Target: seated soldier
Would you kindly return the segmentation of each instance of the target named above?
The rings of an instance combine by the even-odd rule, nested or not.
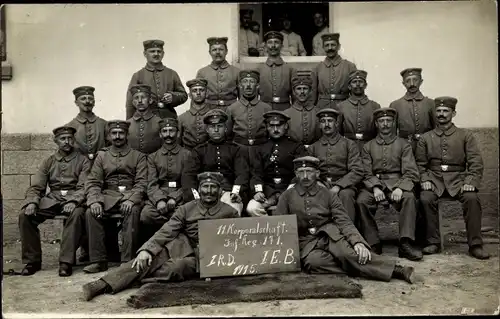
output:
[[[294,140],[287,137],[289,116],[285,112],[277,111],[265,112],[264,117],[269,138],[268,142],[250,150],[250,159],[252,174],[250,182],[251,187],[255,190],[255,194],[252,200],[248,203],[247,212],[252,217],[267,215],[266,210],[271,207],[276,205],[282,192],[286,190],[294,177],[293,166],[293,159],[307,154],[306,150],[304,146]]]
[[[60,265],[59,276],[70,276],[72,272],[72,266],[75,262],[76,252],[80,243],[84,221],[84,210],[81,206],[85,198],[85,191],[84,186],[90,167],[90,163],[86,156],[82,155],[74,149],[74,135],[76,131],[73,127],[64,126],[53,129],[54,141],[58,147],[58,151],[43,162],[26,193],[26,202],[23,206],[19,218],[19,224],[22,247],[22,260],[26,265],[20,274],[27,276],[32,275],[41,269],[42,255],[40,236],[38,225],[58,215],[68,216],[64,226],[61,240],[59,261]],[[45,194],[48,185],[51,192]]]
[[[98,295],[106,293],[116,293],[130,287],[133,283],[138,282],[145,278],[161,277],[163,281],[167,280],[178,281],[186,280],[197,276],[199,271],[198,248],[198,220],[235,218],[239,215],[234,208],[220,201],[221,188],[224,178],[219,172],[205,172],[198,175],[200,198],[180,206],[166,224],[138,250],[138,255],[133,261],[123,264],[118,268],[111,271],[106,275],[97,280],[83,285],[83,292],[85,300],[89,301]]]
[[[99,152],[93,165],[86,184],[87,205],[88,209],[85,214],[89,241],[89,255],[91,264],[84,268],[84,272],[95,273],[108,269],[105,235],[106,235],[105,222],[111,214],[122,213],[122,231],[123,243],[121,251],[121,261],[126,262],[132,259],[137,245],[140,214],[143,205],[143,201],[147,185],[147,162],[146,155],[131,148],[128,144],[127,134],[130,123],[126,121],[117,120],[108,122],[108,137],[113,145]]]
[[[331,192],[338,195],[348,215],[354,224],[356,221],[356,185],[362,181],[364,172],[359,153],[358,147],[355,142],[348,139],[340,135],[338,131],[338,121],[340,114],[338,110],[326,108],[319,111],[316,115],[319,119],[319,125],[322,132],[322,137],[316,142],[308,148],[309,154],[320,159],[320,179]]]
[[[224,111],[215,108],[207,113],[204,120],[209,137],[209,141],[193,149],[185,167],[181,181],[184,192],[184,199],[186,202],[198,196],[196,192],[197,186],[196,176],[200,173],[206,171],[220,172],[224,177],[221,187],[222,191],[221,201],[226,203],[232,206],[241,214],[243,207],[241,195],[245,196],[247,189],[249,174],[247,152],[240,146],[235,143],[226,140],[226,124],[228,117]]]
[[[388,281],[392,278],[401,279],[411,283],[415,280],[413,267],[396,265],[396,262],[385,257],[370,252],[369,246],[348,217],[338,196],[334,195],[327,189],[318,185],[317,180],[319,176],[319,159],[309,156],[294,159],[295,172],[298,183],[284,192],[280,198],[274,215],[296,214],[299,237],[300,258],[305,271],[312,273],[330,273],[347,274],[353,276],[360,276],[375,280]]]
[[[363,148],[362,155],[363,169],[365,174],[364,186],[357,199],[359,210],[360,230],[367,242],[377,251],[381,254],[382,250],[375,215],[377,208],[377,202],[388,208],[391,202],[399,214],[399,232],[400,236],[399,257],[403,257],[414,261],[422,259],[422,252],[411,245],[415,238],[415,227],[417,214],[415,196],[413,192],[414,184],[419,182],[419,172],[409,143],[396,135],[396,122],[397,114],[396,110],[389,108],[380,108],[374,112],[374,119],[378,134],[376,138],[366,143]]]

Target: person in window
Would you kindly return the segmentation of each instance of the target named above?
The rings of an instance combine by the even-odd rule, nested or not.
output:
[[[318,31],[316,35],[313,38],[313,50],[312,55],[315,56],[325,56],[326,54],[325,50],[323,46],[322,35],[327,34],[328,32],[328,26],[325,21],[324,15],[320,12],[316,12],[314,15],[314,23]]]
[[[293,32],[291,28],[292,24],[290,19],[286,13],[282,18],[282,24],[283,28],[281,32],[284,38],[281,53],[284,56],[306,56],[307,54],[306,50],[305,50],[301,36],[294,32]]]
[[[259,56],[259,52],[258,49],[260,40],[259,39],[259,35],[252,31],[251,26],[252,18],[253,14],[253,10],[242,9],[240,12],[240,20],[239,43],[239,52],[240,56]]]

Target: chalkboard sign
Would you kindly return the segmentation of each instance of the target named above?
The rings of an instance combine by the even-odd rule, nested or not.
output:
[[[280,216],[251,217],[228,219],[206,220],[199,220],[199,244],[200,274],[201,278],[212,277],[250,275],[268,273],[300,271],[300,263],[296,215],[282,215]]]

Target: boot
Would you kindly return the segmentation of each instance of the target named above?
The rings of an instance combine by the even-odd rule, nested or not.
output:
[[[438,245],[432,244],[423,248],[423,251],[422,249],[423,254],[428,255],[439,253],[441,249],[440,248]]]
[[[41,270],[41,262],[37,262],[33,263],[30,263],[26,264],[26,265],[21,272],[21,275],[24,276],[30,276],[37,272],[37,271]]]
[[[482,246],[483,245],[475,245],[469,248],[469,254],[474,258],[483,260],[485,259],[489,259],[490,257],[489,253],[484,250]]]
[[[89,301],[93,299],[95,297],[101,294],[104,294],[108,286],[105,281],[104,281],[100,279],[99,280],[93,281],[82,286],[85,301]]]
[[[69,265],[71,264],[61,262],[60,264],[59,271],[59,276],[62,277],[67,277],[72,275],[72,265]]]
[[[379,242],[379,243],[372,245],[372,247],[371,247],[373,251],[374,252],[379,255],[381,255],[383,252],[382,243]]]
[[[409,260],[414,261],[418,261],[422,259],[423,257],[422,252],[418,249],[414,248],[410,243],[410,240],[403,238],[401,240],[398,252],[400,258],[406,258]]]
[[[103,262],[93,263],[85,267],[83,270],[86,273],[95,273],[102,272],[108,270],[108,265],[107,261],[105,262]]]
[[[81,263],[89,262],[89,255],[87,251],[82,247],[80,247],[80,255],[78,257],[78,262]]]
[[[396,265],[392,274],[392,278],[403,280],[411,284],[413,284],[415,280],[414,275],[414,268],[409,266],[404,266]]]

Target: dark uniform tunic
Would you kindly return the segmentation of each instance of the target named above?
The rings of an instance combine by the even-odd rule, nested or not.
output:
[[[145,67],[133,74],[127,90],[126,115],[126,119],[131,118],[135,112],[135,109],[132,103],[132,94],[130,93],[130,89],[133,85],[144,84],[151,86],[154,103],[151,107],[153,112],[162,118],[170,117],[177,118],[177,114],[174,108],[182,104],[187,101],[188,96],[177,72],[169,68],[162,65],[155,67],[147,65]],[[162,108],[157,107],[158,99],[162,98],[165,93],[172,93],[172,102],[169,104],[164,103],[164,107]]]
[[[357,230],[347,215],[338,196],[334,195],[327,189],[316,184],[309,189],[304,189],[299,183],[285,191],[280,198],[274,215],[296,214],[297,219],[300,253],[302,264],[306,271],[313,273],[345,273],[389,282],[396,263],[372,252],[372,260],[364,265],[358,264],[358,257],[353,248],[354,244],[361,243],[368,247],[366,242]]]
[[[324,136],[308,148],[308,153],[320,160],[320,180],[330,189],[336,185],[340,187],[338,195],[349,217],[354,223],[356,216],[355,196],[356,194],[356,185],[362,181],[364,174],[359,152],[356,143],[338,134],[333,137],[329,138]]]
[[[84,221],[84,210],[82,206],[85,198],[85,182],[90,169],[90,162],[86,156],[75,151],[65,157],[58,152],[52,155],[43,162],[26,193],[26,199],[19,216],[19,224],[22,246],[22,263],[34,263],[42,261],[42,253],[38,225],[58,215],[64,215],[61,210],[66,203],[73,202],[77,205],[75,210],[68,216],[62,234],[59,262],[73,264],[75,260],[75,254],[80,243]],[[32,203],[36,205],[36,215],[27,216],[24,212],[25,208]],[[46,194],[47,184],[50,188],[50,192]],[[60,191],[68,191],[64,197]]]
[[[121,213],[119,205],[127,200],[134,202],[132,210],[127,216],[123,216],[122,228],[123,242],[121,257],[122,263],[132,259],[137,245],[137,233],[144,196],[146,192],[148,171],[146,155],[127,146],[122,149],[117,149],[112,146],[99,152],[90,173],[86,184],[87,206],[86,218],[89,241],[89,256],[92,263],[107,261],[107,257],[105,241],[105,230],[101,219],[98,219],[91,214],[90,207],[93,203],[99,203],[103,206],[104,216],[115,213]],[[119,192],[119,186],[125,186],[124,192]]]
[[[75,140],[75,149],[84,155],[86,155],[93,163],[98,151],[108,145],[106,128],[107,122],[94,114],[89,119],[79,114],[65,126],[72,126],[77,130],[74,136]]]
[[[185,280],[198,276],[199,270],[198,245],[199,241],[198,232],[198,221],[210,219],[237,218],[238,214],[234,208],[222,202],[211,208],[205,207],[199,199],[185,204],[179,207],[167,223],[137,251],[148,251],[153,257],[152,263],[138,274],[131,266],[133,261],[123,264],[119,268],[112,270],[102,278],[112,289],[111,293],[116,293],[130,287],[133,282],[149,277],[149,282],[157,280],[162,281],[172,280],[177,281]]]
[[[217,107],[224,109],[236,101],[238,97],[238,81],[239,69],[229,64],[226,60],[219,65],[212,63],[198,70],[195,78],[202,78],[207,80],[207,98],[205,103],[210,105],[212,108]]]
[[[288,122],[289,126],[288,135],[295,140],[309,146],[318,140],[321,136],[321,132],[316,114],[319,109],[311,102],[307,100],[304,106],[303,104],[297,101],[291,105],[293,106],[283,112],[291,118]]]
[[[290,107],[290,104],[292,92],[291,83],[292,71],[292,67],[285,63],[281,57],[276,58],[276,59],[268,57],[266,63],[259,67],[260,77],[260,84],[259,89],[260,99],[271,106],[273,110],[278,110],[282,111]]]
[[[234,142],[244,145],[257,145],[265,143],[267,140],[267,133],[266,126],[264,121],[263,114],[272,110],[271,106],[263,102],[256,97],[251,101],[242,98],[228,107],[226,112],[229,118],[227,124],[227,132],[232,133]]]
[[[179,127],[178,125],[180,139],[179,143],[184,147],[188,149],[191,149],[208,141],[208,133],[206,132],[205,125],[203,119],[205,115],[211,108],[209,105],[205,104],[199,109],[193,104],[191,104],[191,108],[187,111],[181,114],[178,119]]]
[[[373,194],[373,188],[378,187],[383,191],[388,202],[392,202],[390,198],[391,193],[394,189],[399,188],[403,191],[402,197],[399,203],[393,203],[397,211],[399,211],[399,226],[400,238],[408,238],[411,240],[415,240],[415,226],[417,214],[415,196],[413,192],[414,185],[419,182],[419,174],[410,144],[405,140],[396,136],[388,141],[384,141],[379,135],[376,138],[366,143],[362,152],[362,160],[365,174],[364,184],[365,188],[361,190],[357,200],[360,214],[360,230],[364,237],[370,245],[374,245],[380,242],[377,225],[374,216],[377,208],[377,204]]]
[[[429,181],[433,184],[434,189],[430,191],[421,191],[420,199],[423,206],[426,222],[427,244],[440,244],[438,198],[449,195],[462,202],[469,246],[482,245],[481,232],[481,223],[482,211],[477,192],[460,192],[464,184],[475,186],[476,190],[480,187],[483,171],[483,162],[476,139],[471,132],[453,125],[445,132],[437,128],[421,136],[416,149],[416,160],[421,174],[421,183]]]
[[[160,135],[160,124],[161,118],[150,111],[143,115],[142,115],[137,112],[131,118],[126,121],[130,123],[128,131],[128,142],[131,148],[145,154],[150,154],[156,152],[160,148],[163,143],[163,141]]]
[[[317,96],[317,101],[316,105],[321,109],[326,108],[335,108],[336,105],[347,98],[349,93],[348,84],[349,74],[357,69],[354,63],[344,59],[338,55],[331,61],[328,57],[316,67],[314,71],[316,78],[313,77],[313,92],[314,96]]]

